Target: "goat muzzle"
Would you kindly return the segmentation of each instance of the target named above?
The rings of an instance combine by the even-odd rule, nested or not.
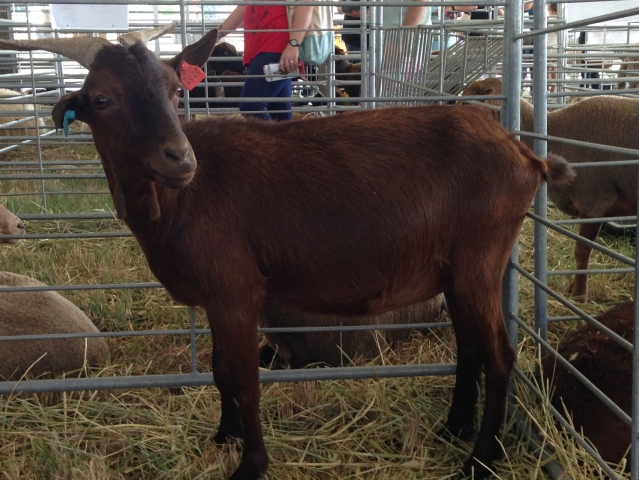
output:
[[[197,162],[191,146],[186,140],[175,144],[166,144],[161,147],[160,154],[156,160],[151,162],[151,167],[155,181],[168,188],[180,188],[186,186],[192,179],[196,170]]]

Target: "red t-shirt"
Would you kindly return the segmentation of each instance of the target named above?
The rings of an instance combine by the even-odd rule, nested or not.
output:
[[[286,6],[273,6],[247,5],[244,14],[244,30],[264,30],[285,29],[289,28]],[[289,32],[244,32],[244,55],[243,60],[245,65],[248,65],[256,55],[263,52],[278,53],[282,53],[288,44],[289,38]]]

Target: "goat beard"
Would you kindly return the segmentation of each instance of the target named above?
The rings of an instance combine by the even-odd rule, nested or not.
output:
[[[125,197],[123,188],[121,183],[116,181],[115,187],[113,193],[113,198],[116,210],[117,217],[122,220],[126,220],[127,216],[127,212],[125,202]]]
[[[149,208],[150,216],[153,221],[157,221],[160,217],[161,213],[160,205],[159,204],[155,182],[150,182],[150,190],[148,200],[148,204]]]

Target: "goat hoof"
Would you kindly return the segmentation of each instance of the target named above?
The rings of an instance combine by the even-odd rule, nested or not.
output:
[[[242,448],[241,437],[219,431],[214,438],[214,442],[219,445],[229,445],[241,450]]]
[[[570,292],[570,297],[577,301],[582,302],[586,302],[587,298],[587,287],[579,286],[573,282],[570,286],[569,290]]]
[[[245,472],[241,471],[240,471],[239,467],[238,470],[233,473],[229,480],[257,480],[263,477],[261,476],[263,475],[249,472]]]
[[[247,466],[241,463],[235,472],[231,475],[230,480],[257,480],[262,478],[263,474],[266,470],[268,464],[262,468],[255,466]]]
[[[467,479],[472,480],[478,480],[487,478],[491,476],[492,472],[489,467],[478,461],[472,458],[465,462],[461,472],[457,475],[456,480],[463,480]]]
[[[437,436],[443,440],[452,442],[457,439],[461,440],[465,440],[473,436],[475,432],[475,430],[472,424],[463,425],[460,427],[454,427],[446,424],[437,432]]]

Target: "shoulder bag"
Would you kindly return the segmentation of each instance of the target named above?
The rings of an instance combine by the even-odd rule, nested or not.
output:
[[[299,59],[310,65],[318,66],[324,63],[334,48],[333,5],[327,5],[321,0],[316,0],[317,5],[313,5],[310,24],[307,32],[299,48]],[[287,6],[288,13],[289,25],[291,27],[296,6]]]

